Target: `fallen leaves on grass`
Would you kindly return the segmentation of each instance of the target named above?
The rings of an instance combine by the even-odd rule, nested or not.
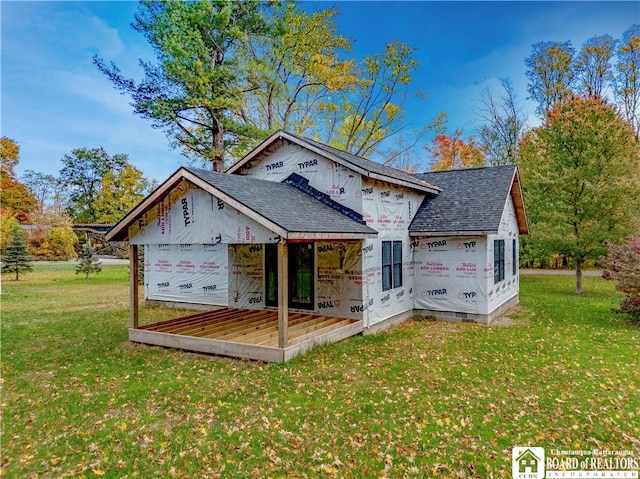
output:
[[[284,366],[224,360],[167,349],[127,345],[122,338],[129,318],[121,311],[74,312],[68,316],[42,314],[37,325],[21,314],[3,314],[3,351],[3,474],[8,477],[196,477],[391,477],[481,478],[510,476],[512,446],[537,445],[549,448],[633,449],[639,456],[640,372],[637,350],[640,331],[609,319],[609,305],[599,297],[587,298],[591,307],[571,308],[564,303],[583,300],[559,292],[532,294],[537,280],[528,285],[523,278],[523,314],[528,320],[506,328],[427,321],[409,321],[391,331],[320,347]]]

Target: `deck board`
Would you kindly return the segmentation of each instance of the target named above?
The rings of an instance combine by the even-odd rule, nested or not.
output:
[[[333,342],[358,333],[362,331],[362,321],[310,313],[290,312],[288,318],[288,336],[290,348],[278,349],[278,311],[262,310],[222,308],[217,310],[204,312],[146,325],[130,330],[130,339],[139,342],[186,349],[203,352],[270,361],[290,359],[299,351],[303,352],[314,344],[325,342]]]

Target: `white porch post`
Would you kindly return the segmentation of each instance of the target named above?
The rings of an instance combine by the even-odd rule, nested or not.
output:
[[[288,345],[288,243],[284,241],[279,243],[277,252],[278,258],[278,348],[286,348]]]
[[[130,271],[130,328],[134,329],[138,329],[138,322],[139,314],[138,308],[139,298],[138,275],[138,245],[134,245],[130,244],[129,247]]]

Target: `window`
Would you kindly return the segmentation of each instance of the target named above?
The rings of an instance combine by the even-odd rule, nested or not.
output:
[[[393,241],[393,287],[397,288],[402,286],[402,241]]]
[[[517,261],[517,240],[513,238],[512,243],[512,275],[516,277],[518,264]]]
[[[402,241],[382,241],[382,289],[385,291],[402,286]]]
[[[505,278],[505,240],[494,240],[494,284],[504,280]]]
[[[391,289],[392,281],[392,247],[390,241],[382,241],[382,287],[383,291]]]

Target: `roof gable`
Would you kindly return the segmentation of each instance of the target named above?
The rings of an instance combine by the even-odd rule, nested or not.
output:
[[[435,194],[439,193],[439,188],[414,175],[405,172],[337,149],[313,140],[292,134],[283,130],[279,130],[264,141],[242,159],[228,169],[227,173],[239,173],[244,166],[277,149],[287,142],[296,144],[345,167],[363,176],[429,193]]]
[[[478,168],[422,173],[417,176],[432,184],[437,184],[443,191],[435,197],[425,199],[410,226],[409,231],[411,235],[465,234],[486,234],[497,233],[507,199],[512,197],[520,234],[528,234],[528,227],[518,172],[515,165]]]
[[[343,239],[375,237],[376,231],[348,217],[293,186],[287,184],[187,167],[182,167],[120,221],[107,235],[107,239],[127,239],[129,227],[144,213],[152,208],[163,199],[183,180],[188,181],[218,198],[285,239]]]

